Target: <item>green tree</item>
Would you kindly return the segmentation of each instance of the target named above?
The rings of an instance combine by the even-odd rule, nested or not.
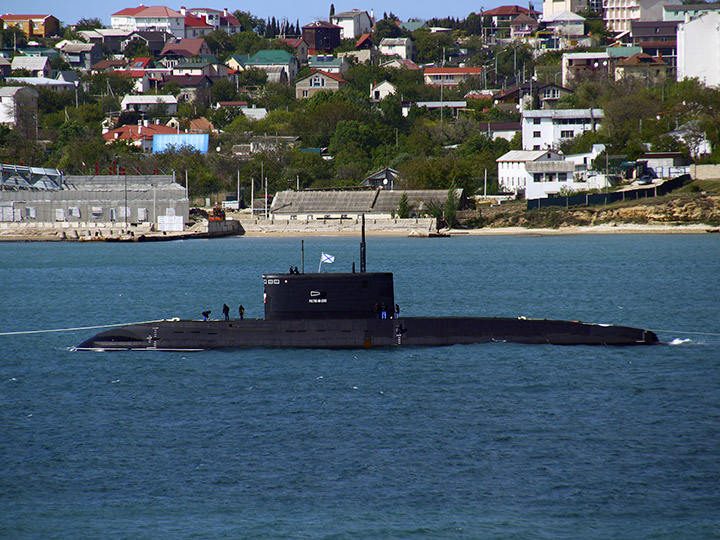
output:
[[[98,18],[82,18],[76,22],[75,28],[77,31],[90,30],[98,29],[103,28],[103,22]]]
[[[452,186],[448,191],[446,201],[444,206],[443,213],[447,226],[453,228],[456,224],[456,217],[458,206],[458,202],[455,194],[455,190]]]
[[[410,209],[408,201],[407,193],[403,192],[400,199],[398,206],[397,213],[399,218],[403,218],[404,219],[410,217]]]

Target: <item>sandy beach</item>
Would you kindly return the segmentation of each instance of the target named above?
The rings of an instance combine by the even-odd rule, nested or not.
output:
[[[719,231],[717,226],[702,224],[672,225],[668,224],[631,224],[617,223],[591,226],[574,226],[554,228],[490,227],[475,229],[443,229],[437,232],[424,228],[370,226],[366,227],[366,236],[389,236],[427,238],[461,236],[496,236],[511,235],[515,236],[620,234],[705,234]],[[242,223],[244,231],[240,236],[253,237],[297,237],[328,236],[357,236],[360,232],[359,226],[353,227],[322,226],[317,223],[305,228],[299,227],[290,227],[280,224],[265,224],[261,226],[251,226]],[[0,241],[102,241],[108,238],[90,238],[81,234],[72,234],[73,229],[63,229],[64,235],[60,235],[57,229],[33,228],[5,228],[0,231]],[[177,233],[166,236],[163,240],[174,238],[192,238],[192,234]]]

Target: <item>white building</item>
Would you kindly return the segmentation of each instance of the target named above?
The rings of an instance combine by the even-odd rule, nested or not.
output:
[[[595,131],[600,127],[600,123],[604,116],[603,109],[551,109],[549,110],[525,110],[522,114],[522,146],[524,150],[544,150],[556,148],[563,139],[571,139],[586,131]]]
[[[663,19],[663,7],[670,4],[680,4],[681,0],[603,0],[603,4],[604,12],[603,16],[608,30],[617,33],[631,31],[631,21],[659,21]]]
[[[704,14],[694,19],[688,17],[687,21],[678,25],[677,34],[677,80],[680,81],[687,78],[696,78],[707,86],[720,86],[720,33],[718,29],[720,25],[720,13],[713,11]]]
[[[547,30],[552,30],[554,35],[562,39],[573,40],[579,39],[585,35],[585,18],[577,14],[570,11],[561,11],[550,14],[543,14],[542,22],[544,23]]]
[[[121,110],[126,111],[146,112],[152,108],[160,106],[165,108],[167,114],[177,114],[177,99],[171,95],[146,95],[138,96],[128,95],[121,101]]]
[[[397,92],[397,87],[388,81],[384,81],[380,83],[375,85],[371,85],[370,94],[370,100],[377,102],[381,101],[389,95],[396,94]]]
[[[338,13],[330,17],[330,22],[335,25],[341,27],[341,39],[355,39],[359,37],[363,34],[371,32],[372,26],[372,22],[371,18],[366,11],[354,9],[349,11]]]
[[[379,51],[381,55],[390,56],[396,56],[402,59],[411,60],[415,56],[414,44],[413,40],[409,38],[385,38],[381,40],[379,47]]]
[[[544,161],[528,162],[525,166],[530,179],[526,185],[525,194],[526,199],[537,199],[557,195],[568,195],[572,193],[609,188],[608,177],[604,174],[592,174],[592,163],[605,149],[605,145],[593,145],[591,152],[565,156],[563,161]]]
[[[570,12],[575,13],[587,11],[589,7],[589,4],[587,0],[544,0],[543,5],[543,21],[557,13],[564,12]]]
[[[127,8],[111,15],[111,24],[112,28],[134,31],[164,31],[170,33],[180,40],[185,37],[185,16],[179,12],[163,6],[153,6],[147,7],[141,4],[138,8]]]
[[[27,137],[34,135],[36,128],[38,109],[38,101],[39,93],[34,89],[26,86],[20,87],[6,86],[0,88],[0,123],[18,131],[18,132]]]
[[[560,154],[549,150],[526,151],[524,150],[514,150],[508,152],[496,160],[498,164],[498,183],[503,190],[517,194],[525,191],[526,187],[534,178],[527,169],[527,165],[530,163],[536,164],[548,162],[555,162],[551,167],[565,167],[564,163]]]

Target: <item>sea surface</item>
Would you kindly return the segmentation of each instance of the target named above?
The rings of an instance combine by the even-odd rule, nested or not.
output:
[[[72,352],[71,347],[100,330],[75,328],[178,317],[197,318],[208,308],[219,318],[222,304],[246,306],[246,317],[262,317],[262,274],[302,265],[300,239],[239,238],[151,243],[0,243],[2,282],[0,353],[0,538],[5,539],[624,539],[720,539],[720,235],[694,235],[645,235],[458,237],[443,239],[368,237],[368,271],[394,271],[396,299],[403,316],[441,315],[522,316],[632,325],[655,330],[665,345],[646,347],[571,347],[496,343],[447,347],[356,350],[228,350],[191,353],[143,352]],[[316,271],[322,251],[336,256],[323,272],[349,271],[360,255],[356,238],[310,237],[304,242],[306,271]]]

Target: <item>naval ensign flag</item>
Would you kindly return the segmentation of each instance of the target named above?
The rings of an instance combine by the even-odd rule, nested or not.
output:
[[[321,270],[321,265],[324,263],[333,263],[335,258],[335,257],[331,255],[324,252],[322,252],[321,258],[318,270],[319,273]]]

